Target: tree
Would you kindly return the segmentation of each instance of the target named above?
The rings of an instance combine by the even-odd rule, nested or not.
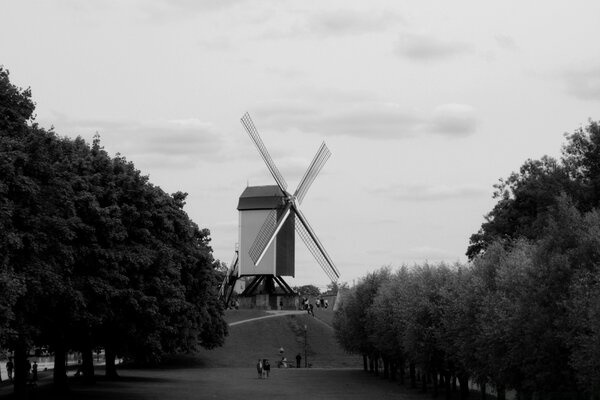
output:
[[[321,294],[320,289],[314,285],[310,284],[301,286],[297,287],[294,287],[293,290],[301,296],[312,297],[319,297]]]
[[[564,167],[553,158],[545,156],[540,160],[527,160],[520,169],[519,173],[514,172],[505,180],[501,179],[495,187],[494,197],[498,202],[487,216],[479,231],[470,237],[470,243],[466,254],[471,260],[486,249],[492,242],[500,240],[508,243],[519,238],[536,239],[544,225],[550,207],[555,204],[556,196],[561,193],[570,193],[575,192],[574,185]]]
[[[600,125],[591,119],[586,127],[577,129],[571,134],[565,134],[567,142],[562,148],[562,158],[558,161],[546,155],[539,160],[527,160],[520,169],[518,173],[514,172],[505,180],[501,179],[495,187],[494,198],[498,200],[493,209],[485,216],[485,220],[478,232],[471,236],[469,245],[466,253],[471,260],[486,249],[492,242],[503,241],[507,244],[522,237],[532,240],[537,239],[542,232],[550,215],[548,212],[552,206],[556,205],[558,196],[565,194],[572,200],[576,208],[586,212],[600,206]]]
[[[180,192],[170,195],[153,185],[122,156],[111,158],[101,147],[97,136],[91,146],[81,139],[60,138],[54,132],[41,129],[31,121],[34,108],[29,90],[21,90],[10,84],[7,72],[0,68],[0,286],[4,293],[0,303],[0,345],[15,349],[15,390],[19,398],[25,393],[25,358],[31,345],[49,345],[55,354],[55,385],[65,388],[64,353],[71,348],[82,351],[86,379],[93,380],[92,350],[99,346],[107,348],[107,374],[114,374],[114,358],[117,353],[146,362],[159,360],[165,352],[193,351],[199,346],[209,348],[222,345],[228,327],[222,318],[223,309],[216,296],[217,280],[208,229],[198,229],[183,210],[186,195]]]
[[[347,351],[351,353],[363,355],[364,364],[365,370],[367,367],[367,356],[371,362],[370,369],[375,372],[376,365],[375,361],[381,356],[371,340],[373,331],[369,323],[369,309],[373,302],[379,288],[385,281],[389,280],[390,274],[390,268],[383,268],[375,272],[368,274],[346,295],[340,306],[334,315],[333,324],[337,341]]]

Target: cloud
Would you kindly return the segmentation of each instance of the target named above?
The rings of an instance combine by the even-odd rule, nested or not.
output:
[[[356,102],[352,101],[347,104],[336,104],[330,106],[326,104],[312,105],[300,100],[287,102],[283,101],[266,104],[259,108],[257,113],[262,125],[276,128],[280,130],[290,129],[318,133],[322,135],[343,135],[363,138],[382,139],[400,139],[425,134],[434,134],[450,137],[464,137],[475,133],[478,123],[473,107],[463,104],[446,104],[438,106],[429,113],[425,113],[404,107],[396,103],[380,102]]]
[[[102,144],[110,153],[120,153],[128,159],[154,161],[160,164],[173,166],[186,165],[203,160],[215,161],[226,157],[227,141],[223,135],[215,129],[212,124],[194,118],[186,119],[139,121],[125,121],[82,119],[72,119],[62,114],[56,114],[39,120],[42,125],[47,119],[55,126],[58,134],[73,136],[81,136],[89,140],[96,132],[100,135]]]
[[[435,61],[452,58],[464,54],[472,53],[473,49],[471,45],[464,42],[438,38],[430,35],[406,33],[402,35],[396,44],[395,52],[399,55],[415,61],[425,61],[423,62]]]
[[[399,24],[404,24],[404,19],[394,11],[386,10],[373,10],[372,8],[361,10],[342,9],[313,11],[311,7],[309,11],[296,9],[292,15],[280,15],[276,21],[271,18],[271,22],[264,31],[262,37],[269,39],[294,38],[312,38],[316,37],[323,38],[382,33]],[[284,20],[288,23],[280,23]]]
[[[403,21],[402,17],[393,12],[385,11],[373,12],[365,10],[357,11],[358,10],[339,9],[341,10],[329,11],[307,16],[306,26],[305,27],[308,32],[323,36],[346,35],[351,35],[380,32],[389,28]]]
[[[563,75],[567,93],[579,99],[588,101],[589,100],[600,100],[600,64],[576,70],[567,71]]]
[[[455,199],[479,197],[489,197],[489,191],[485,188],[466,184],[453,186],[445,185],[404,184],[394,185],[383,188],[377,188],[371,192],[388,197],[395,201],[407,201],[411,202],[434,201],[438,201],[451,199]]]
[[[239,5],[247,0],[204,0],[200,1],[192,0],[153,0],[151,1],[145,1],[140,3],[140,9],[136,11],[141,15],[154,22],[179,21],[199,15],[211,12],[216,12],[228,9]]]
[[[451,136],[467,136],[474,133],[477,125],[477,122],[474,116],[474,109],[470,106],[462,104],[447,104],[436,107],[429,122],[430,126],[426,130],[428,131]]]
[[[495,40],[498,46],[503,49],[513,51],[518,49],[518,46],[514,38],[508,35],[500,34],[495,36]]]

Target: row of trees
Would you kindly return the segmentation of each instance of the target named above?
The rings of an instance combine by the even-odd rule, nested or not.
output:
[[[365,355],[365,369],[367,360],[383,359],[384,375],[404,379],[405,369],[409,375],[410,384],[414,386],[418,374],[432,382],[435,391],[441,386],[450,395],[454,378],[458,379],[463,397],[467,395],[469,381],[493,387],[502,399],[507,389],[515,390],[520,399],[541,399],[600,398],[600,192],[600,127],[591,121],[588,126],[569,135],[560,162],[547,157],[537,161],[528,160],[521,169],[497,186],[498,203],[487,217],[480,231],[472,236],[468,254],[472,261],[466,265],[421,265],[392,272],[388,267],[367,275],[347,293],[334,319],[337,339],[347,351]]]
[[[55,356],[55,386],[64,387],[66,383],[64,355],[69,350],[81,351],[85,378],[93,379],[92,350],[98,347],[106,349],[107,375],[115,375],[114,362],[116,354],[144,362],[156,361],[167,352],[193,351],[199,346],[210,348],[221,345],[228,329],[222,318],[223,310],[216,297],[217,279],[208,230],[199,228],[183,210],[186,194],[179,192],[170,195],[153,185],[121,155],[111,158],[103,149],[97,135],[91,145],[80,138],[70,139],[39,127],[33,116],[35,107],[29,89],[23,90],[10,84],[8,71],[0,67],[0,294],[0,347],[11,349],[15,355],[16,392],[25,386],[27,353],[33,347],[48,346]]]

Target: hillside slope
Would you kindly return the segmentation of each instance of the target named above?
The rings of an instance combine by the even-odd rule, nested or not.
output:
[[[230,333],[223,347],[208,351],[200,351],[197,356],[201,364],[208,367],[253,367],[259,358],[268,358],[273,368],[277,368],[277,361],[280,360],[279,349],[283,346],[285,357],[295,366],[295,355],[301,352],[302,358],[301,367],[305,366],[305,333],[304,326],[307,326],[307,350],[308,362],[315,368],[360,368],[362,361],[358,356],[346,354],[335,341],[332,328],[329,324],[331,320],[330,310],[314,310],[317,318],[304,314],[280,316],[252,321],[230,326]],[[226,316],[228,322],[240,321],[241,310],[230,310]]]

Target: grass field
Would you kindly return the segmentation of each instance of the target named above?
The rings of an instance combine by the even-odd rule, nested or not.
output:
[[[230,327],[230,333],[224,346],[213,350],[201,351],[197,356],[199,364],[205,367],[253,367],[259,358],[266,358],[270,360],[271,365],[276,366],[276,361],[280,359],[279,350],[283,346],[286,358],[295,365],[295,355],[301,353],[302,359],[301,366],[305,365],[305,354],[304,350],[305,338],[304,326],[307,326],[306,335],[308,362],[314,367],[339,368],[360,367],[362,361],[357,356],[346,354],[335,341],[330,323],[332,312],[324,310],[320,311],[315,310],[316,318],[307,314],[289,315],[258,320]],[[249,316],[248,310],[228,310],[226,317],[228,321],[240,321],[239,316],[243,313]],[[249,318],[261,317],[268,313],[262,314],[258,313]]]
[[[92,386],[83,386],[79,380],[71,380],[71,391],[66,395],[55,396],[51,391],[51,371],[40,373],[39,388],[32,389],[31,398],[52,400],[57,399],[128,400],[245,399],[252,398],[275,399],[362,399],[374,396],[379,399],[393,399],[409,400],[423,398],[395,384],[390,384],[361,370],[362,363],[359,357],[345,353],[335,342],[331,325],[332,310],[315,309],[315,317],[304,313],[266,318],[240,323],[242,321],[268,316],[268,312],[256,310],[227,310],[225,318],[228,323],[238,323],[230,327],[230,333],[223,347],[189,356],[172,358],[162,368],[142,369],[123,368],[119,372],[121,379],[114,381],[105,381],[101,375],[104,371],[98,370],[98,383]],[[272,366],[270,379],[258,379],[255,367],[258,358],[269,358]],[[283,346],[284,354],[294,366],[296,353],[302,354],[302,368],[277,368],[277,362],[281,357],[278,351]],[[0,398],[10,398],[11,387],[5,383],[0,388]],[[307,341],[306,352],[311,368],[305,368],[305,331]]]

